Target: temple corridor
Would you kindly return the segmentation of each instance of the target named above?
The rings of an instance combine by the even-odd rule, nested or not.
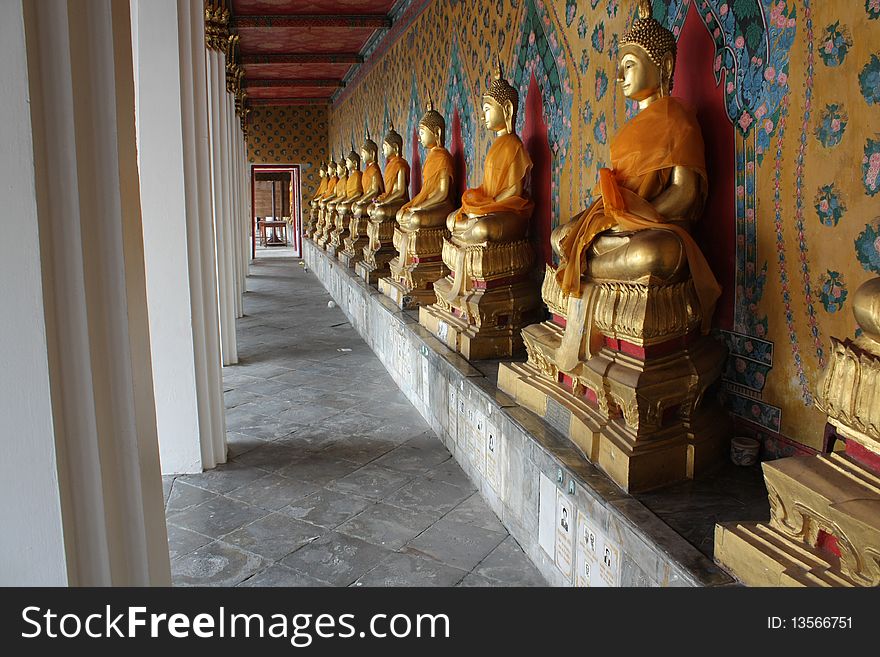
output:
[[[244,304],[245,316],[237,322],[240,363],[223,369],[230,462],[206,473],[164,478],[172,577],[174,585],[309,586],[541,586],[545,580],[489,508],[453,458],[402,393],[338,308],[328,308],[329,296],[317,280],[290,258],[266,258],[252,262]]]

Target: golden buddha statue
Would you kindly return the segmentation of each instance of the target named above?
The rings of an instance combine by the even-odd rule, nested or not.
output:
[[[446,225],[447,216],[455,206],[452,194],[454,175],[453,157],[444,145],[446,127],[444,118],[434,109],[433,101],[429,99],[426,112],[419,122],[418,130],[420,143],[428,151],[422,174],[422,189],[414,198],[401,207],[396,216],[398,227],[394,229],[393,244],[398,254],[389,262],[390,276],[380,279],[378,287],[402,309],[432,303],[436,300],[433,288],[434,282],[449,273],[442,259],[443,240],[449,235]]]
[[[309,202],[309,213],[308,218],[303,229],[303,233],[304,237],[311,237],[313,231],[317,222],[318,214],[319,210],[318,203],[320,199],[325,193],[329,179],[325,168],[319,166],[318,171],[320,178],[320,182],[313,197]]]
[[[810,586],[877,587],[880,583],[880,512],[880,334],[880,278],[873,278],[861,285],[852,297],[852,310],[863,335],[854,340],[832,339],[828,362],[818,386],[815,404],[827,417],[825,445],[819,454],[776,459],[762,464],[770,505],[770,522],[731,522],[715,525],[714,559],[749,586]],[[833,450],[835,440],[844,440],[844,449]]]
[[[360,170],[361,160],[353,145],[346,159],[347,177],[345,198],[337,203],[334,227],[331,231],[326,251],[333,257],[337,255],[337,250],[341,250],[343,241],[348,235],[348,229],[350,221],[350,211],[352,203],[358,199],[363,193],[362,180],[362,174]]]
[[[330,233],[335,228],[337,206],[347,198],[347,169],[344,154],[336,164],[336,172],[337,180],[333,194],[326,202],[324,213],[324,219],[323,230],[316,242],[322,249],[326,249],[330,239]]]
[[[369,217],[369,208],[375,198],[384,193],[385,189],[381,171],[377,162],[378,154],[378,146],[370,137],[367,131],[360,153],[361,159],[364,164],[364,169],[361,180],[363,193],[351,203],[350,219],[348,235],[344,241],[344,249],[337,254],[338,259],[348,267],[354,267],[356,263],[363,259],[364,248],[369,242],[366,234]]]
[[[566,432],[584,453],[626,490],[644,490],[684,479],[711,466],[721,455],[728,421],[707,389],[720,375],[727,351],[718,342],[706,337],[720,288],[689,230],[701,216],[707,191],[704,145],[696,114],[671,95],[676,53],[675,37],[652,17],[650,0],[640,0],[638,18],[620,40],[617,80],[625,97],[639,102],[639,111],[610,143],[611,168],[601,169],[596,201],[586,210],[552,232],[551,243],[561,262],[557,271],[548,266],[542,292],[554,319],[525,328],[523,334],[529,357],[527,364],[502,365],[498,385],[527,407],[543,414],[561,404],[572,417]]]
[[[381,148],[386,159],[386,166],[383,174],[385,191],[374,199],[368,210],[369,222],[367,227],[368,243],[364,248],[364,259],[356,265],[356,273],[369,284],[377,284],[379,279],[389,274],[389,262],[396,254],[393,244],[393,238],[397,212],[405,204],[409,201],[409,180],[410,168],[408,163],[402,156],[403,140],[400,134],[396,132],[392,123]]]
[[[463,192],[461,209],[448,214],[446,224],[451,236],[443,241],[442,260],[452,273],[435,283],[436,304],[420,309],[420,322],[448,345],[470,359],[496,358],[513,355],[522,345],[521,327],[537,317],[540,300],[529,275],[535,257],[527,236],[533,205],[526,194],[525,183],[533,163],[514,130],[519,94],[504,78],[500,60],[496,60],[494,80],[484,96],[482,109],[486,128],[497,135],[485,160],[483,181],[480,186]]]
[[[337,168],[336,162],[331,157],[328,162],[327,167],[327,181],[326,188],[324,193],[317,203],[318,207],[317,220],[311,236],[316,245],[323,234],[326,225],[327,205],[330,199],[334,198],[338,181]]]

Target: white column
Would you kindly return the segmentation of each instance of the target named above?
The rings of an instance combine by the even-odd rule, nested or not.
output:
[[[0,50],[5,58],[0,85],[0,120],[9,131],[0,156],[3,221],[16,220],[7,235],[20,234],[22,221],[35,229],[29,241],[5,240],[0,250],[4,307],[16,309],[0,322],[4,344],[14,345],[0,374],[3,421],[15,428],[5,446],[0,489],[4,502],[0,563],[3,583],[74,585],[169,585],[170,573],[157,442],[135,140],[129,0],[94,0],[84,3],[49,0],[37,3],[16,1],[0,2]],[[23,69],[22,14],[26,24],[27,79]]]
[[[210,130],[210,146],[213,217],[216,239],[216,251],[222,364],[227,365],[238,363],[235,323],[235,292],[231,259],[229,255],[231,247],[228,226],[229,212],[227,162],[225,157],[227,133],[227,116],[225,107],[225,68],[224,55],[219,51],[206,49],[208,101],[208,114]]]

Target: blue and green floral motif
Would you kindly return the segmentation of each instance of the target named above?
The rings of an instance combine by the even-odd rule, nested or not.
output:
[[[773,365],[773,360],[774,344],[769,341],[760,339],[753,336],[729,331],[720,331],[728,348],[731,358],[741,356],[768,366]]]
[[[860,72],[859,79],[860,90],[868,105],[880,104],[880,58],[876,54],[872,54],[870,59]]]
[[[846,210],[846,204],[841,200],[841,195],[835,184],[831,183],[820,187],[814,201],[818,217],[822,225],[833,227],[837,225]]]
[[[776,432],[780,431],[781,410],[762,401],[738,395],[728,391],[725,395],[725,404],[732,413],[744,419]]]
[[[842,105],[834,103],[827,105],[822,113],[815,131],[815,135],[822,145],[826,147],[832,147],[840,143],[848,122],[848,116]]]
[[[578,27],[577,29],[578,35],[581,39],[585,39],[587,35],[588,29],[585,17],[581,16],[578,22]]]
[[[865,9],[868,15],[868,19],[875,20],[880,18],[880,0],[865,0]]]
[[[582,119],[585,124],[591,123],[594,115],[592,106],[591,101],[587,100],[584,102],[584,106],[582,110]]]
[[[607,14],[610,19],[617,16],[619,9],[620,0],[607,0],[606,9]]]
[[[732,382],[758,392],[762,391],[766,383],[766,378],[771,368],[769,365],[760,363],[747,358],[732,356],[727,360],[726,369],[722,377],[726,381]]]
[[[605,113],[603,112],[599,114],[599,115],[595,123],[593,131],[594,136],[597,142],[603,144],[607,143],[607,130]]]
[[[877,273],[880,273],[880,218],[874,220],[871,224],[867,224],[864,231],[857,236],[854,243],[857,257],[865,271]]]
[[[863,183],[868,195],[873,196],[877,194],[880,189],[880,139],[875,140],[870,138],[866,141],[862,163]]]
[[[596,99],[599,100],[606,94],[608,87],[608,77],[604,70],[600,69],[596,71],[595,94]]]
[[[604,22],[600,20],[599,24],[594,27],[591,38],[592,45],[595,50],[600,53],[604,51],[605,43],[605,29]]]
[[[835,67],[842,64],[849,50],[853,44],[852,39],[846,26],[841,26],[839,20],[833,24],[826,26],[823,38],[819,44],[818,51],[820,56],[825,64],[830,67]]]
[[[590,0],[591,8],[594,9],[596,8],[600,0]]]
[[[589,68],[590,58],[588,49],[584,48],[581,53],[581,56],[579,64],[579,70],[582,75],[586,75]]]
[[[577,0],[566,0],[565,9],[565,16],[566,26],[571,26],[573,22],[577,12]]]
[[[820,294],[820,299],[826,311],[830,313],[834,313],[842,309],[846,300],[848,293],[844,282],[839,272],[828,270],[826,274],[822,275],[820,279],[822,286]]]

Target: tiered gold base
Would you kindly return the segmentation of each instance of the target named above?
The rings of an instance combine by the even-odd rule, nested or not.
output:
[[[362,261],[364,257],[364,248],[368,245],[369,241],[367,231],[369,220],[362,208],[358,207],[353,211],[349,225],[348,235],[344,240],[344,248],[337,253],[337,258],[345,267],[354,268],[358,262]]]
[[[770,523],[726,523],[715,526],[715,559],[744,583],[753,586],[880,586],[880,476],[844,454],[784,458],[763,464],[771,505]]]
[[[560,369],[557,358],[564,338],[564,302],[555,280],[555,271],[549,267],[542,292],[557,319],[526,327],[522,332],[529,359],[527,364],[502,364],[499,370],[499,387],[525,406],[551,422],[622,488],[631,492],[648,490],[694,477],[713,468],[723,458],[729,436],[729,421],[714,398],[704,394],[720,375],[727,354],[724,346],[712,339],[698,335],[699,316],[695,314],[691,281],[662,286],[615,282],[599,284],[596,326],[606,338],[598,354],[566,371]]]
[[[384,218],[380,221],[371,217],[367,229],[368,243],[364,250],[364,259],[356,264],[355,271],[367,284],[377,285],[379,280],[390,275],[389,263],[397,254],[393,244],[394,231],[397,225],[396,219]]]
[[[529,275],[534,256],[531,245],[526,240],[508,243],[467,246],[458,244],[452,239],[444,239],[442,254],[443,261],[451,273],[435,283],[436,303],[420,308],[420,323],[451,348],[472,360],[503,358],[511,356],[522,349],[522,327],[537,318],[540,302],[539,294]],[[456,286],[456,277],[461,277],[461,284]]]
[[[335,258],[337,253],[341,251],[344,245],[344,240],[348,238],[349,234],[349,225],[351,217],[349,205],[340,205],[334,217],[334,224],[330,232],[326,247],[326,251],[331,258]]]
[[[318,209],[315,205],[315,207],[310,207],[309,213],[302,228],[303,236],[307,238],[311,238],[317,221]]]
[[[413,231],[405,231],[399,227],[394,230],[393,243],[398,255],[389,262],[390,276],[379,279],[379,289],[402,309],[407,309],[434,303],[436,299],[434,284],[450,272],[442,260],[443,240],[450,235],[446,228],[423,228]]]

